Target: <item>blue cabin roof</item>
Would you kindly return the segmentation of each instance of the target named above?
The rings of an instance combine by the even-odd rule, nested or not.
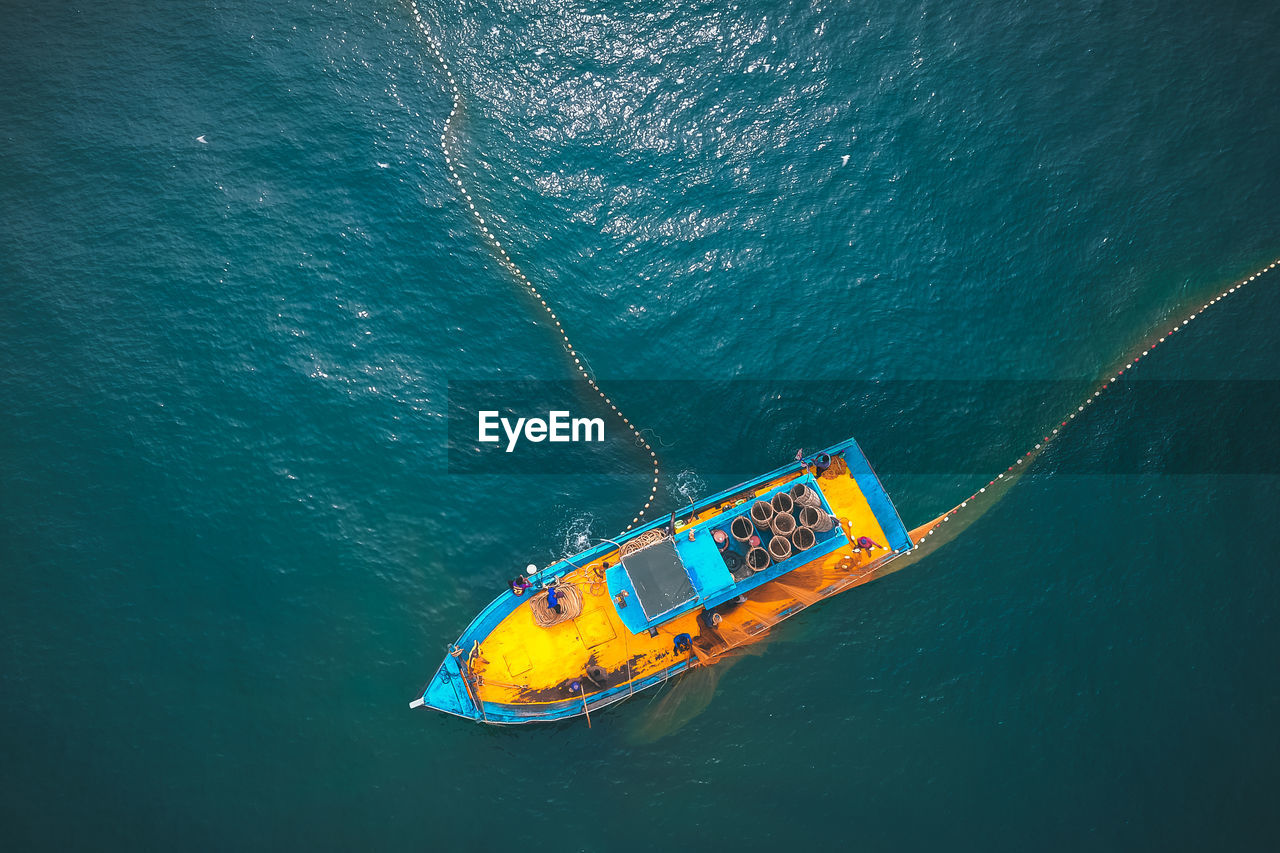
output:
[[[674,540],[669,537],[627,556],[606,571],[606,580],[623,624],[634,633],[641,633],[700,606],[714,607],[848,544],[848,538],[838,524],[824,532],[815,532],[816,545],[756,572],[742,571],[736,576],[730,571],[725,554],[716,544],[714,534],[718,529],[728,535],[732,519],[749,511],[749,505],[744,502],[681,532]],[[763,501],[800,483],[809,486],[819,497],[826,512],[832,511],[815,478],[806,473],[759,496]],[[773,534],[767,530],[757,530],[763,548],[767,548]],[[618,606],[618,594],[624,591],[624,605]]]
[[[714,521],[709,521],[693,528],[694,539],[690,540],[686,532],[675,541],[675,548],[700,597],[705,598],[733,585],[735,581],[713,537]]]

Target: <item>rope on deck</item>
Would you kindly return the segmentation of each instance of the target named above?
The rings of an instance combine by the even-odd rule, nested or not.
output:
[[[547,605],[548,596],[545,591],[538,594],[529,602],[535,624],[544,628],[576,618],[581,613],[583,604],[581,593],[574,584],[561,583],[556,586],[557,596],[561,609],[560,614]]]
[[[460,109],[461,99],[457,83],[438,43],[432,35],[420,12],[416,0],[410,0],[410,7],[415,20],[433,53],[445,73],[452,96],[452,106],[442,130],[440,144],[452,181],[456,184],[474,220],[502,266],[516,278],[538,301],[562,337],[563,343],[577,370],[588,384],[632,432],[635,444],[648,452],[654,467],[651,491],[644,505],[623,532],[629,531],[639,523],[655,499],[659,480],[659,468],[656,452],[638,429],[598,385],[583,363],[578,351],[572,343],[557,316],[538,289],[515,263],[485,221],[457,170],[465,167],[458,161],[449,141],[453,122]]]
[[[1125,372],[1133,369],[1157,346],[1166,342],[1215,305],[1277,267],[1280,263],[1278,259],[1244,278],[1203,304],[1199,311],[1194,311],[1163,335],[1156,335],[1141,347],[1141,351],[1127,360],[1123,368],[1118,369],[1106,379],[1073,411],[1029,450],[1015,459],[1013,464],[963,501],[937,518],[913,544],[920,545],[944,523],[948,521],[957,513],[1020,466],[1030,462],[1043,451],[1076,416],[1101,397]]]
[[[661,529],[654,529],[645,532],[624,544],[620,550],[620,558],[623,558],[660,542],[667,538],[668,534]]]

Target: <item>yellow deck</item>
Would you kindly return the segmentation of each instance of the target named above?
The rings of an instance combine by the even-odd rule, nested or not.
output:
[[[602,562],[617,563],[616,550],[566,575],[561,583],[572,583],[583,596],[580,615],[549,627],[538,627],[527,601],[496,626],[483,643],[465,651],[471,674],[473,696],[479,701],[514,706],[532,706],[576,700],[590,702],[593,696],[621,685],[633,685],[663,671],[689,656],[674,652],[674,637],[685,632],[694,638],[693,665],[709,665],[729,651],[759,640],[771,627],[808,604],[873,579],[878,575],[878,564],[888,550],[854,552],[848,545],[748,592],[744,604],[719,606],[723,621],[713,630],[700,619],[702,607],[660,625],[657,636],[631,634],[621,621],[603,578]],[[855,481],[839,465],[818,478],[831,509],[851,538],[866,536],[884,546],[887,538]],[[762,484],[740,502],[744,509],[759,495],[800,476],[798,469]],[[721,510],[722,505],[709,507],[676,529],[676,535]],[[588,666],[600,666],[609,674],[600,687],[585,676]],[[581,684],[581,694],[571,685]]]

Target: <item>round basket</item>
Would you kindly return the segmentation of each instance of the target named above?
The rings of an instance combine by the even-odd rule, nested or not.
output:
[[[797,483],[791,487],[788,493],[796,506],[821,507],[821,501],[817,493],[806,484],[802,483]]]
[[[771,564],[771,560],[767,551],[764,548],[756,547],[749,551],[746,558],[748,567],[757,572],[764,570]]]
[[[774,533],[784,537],[789,536],[796,527],[796,519],[789,513],[784,512],[775,514],[770,524],[770,528]]]

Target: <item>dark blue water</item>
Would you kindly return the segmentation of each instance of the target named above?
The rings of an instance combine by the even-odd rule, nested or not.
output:
[[[1102,410],[1066,440],[1086,449],[1109,435],[1151,441],[1152,473],[1078,473],[1052,454],[952,545],[903,572],[804,613],[766,651],[728,670],[703,714],[655,743],[632,736],[658,705],[641,698],[580,723],[500,731],[406,708],[453,638],[514,570],[625,527],[649,490],[642,474],[450,475],[446,455],[448,379],[572,379],[572,367],[533,301],[499,268],[449,183],[437,140],[451,100],[404,3],[71,4],[7,5],[0,30],[0,400],[0,766],[0,834],[9,848],[625,849],[858,845],[861,849],[1266,849],[1280,841],[1277,526],[1275,473],[1170,475],[1158,463],[1173,426],[1132,407]],[[588,363],[633,421],[654,430],[663,464],[660,510],[729,484],[711,471],[762,470],[853,433],[865,445],[909,526],[934,516],[986,481],[969,462],[1003,435],[991,411],[1068,409],[1067,382],[1096,378],[1145,337],[1280,253],[1280,10],[1272,3],[739,3],[451,3],[422,6],[464,94],[456,127],[470,190],[512,255],[552,302]],[[1226,300],[1144,364],[1152,379],[1276,380],[1278,290],[1267,280]],[[819,392],[798,408],[777,389],[812,380],[1001,380],[1023,399],[967,403],[923,430]],[[674,380],[759,380],[754,399],[674,392]],[[1224,410],[1188,410],[1209,436],[1259,432]],[[718,458],[709,431],[722,430],[735,458]]]

